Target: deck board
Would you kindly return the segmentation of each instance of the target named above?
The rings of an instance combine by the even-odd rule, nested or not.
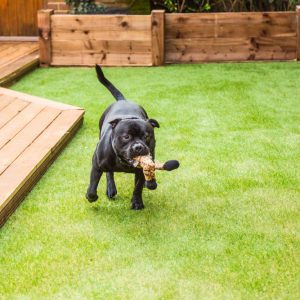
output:
[[[25,107],[29,105],[29,103],[25,101],[18,99],[11,98],[11,103],[4,108],[4,109],[0,111],[0,129],[6,124],[13,118],[22,111]]]
[[[56,118],[61,112],[60,110],[49,107],[47,107],[41,111],[36,118],[35,118],[28,124],[8,143],[0,150],[0,176],[9,166],[39,135],[43,133],[43,132]]]
[[[37,116],[45,106],[33,103],[28,105],[25,109],[12,119],[4,126],[0,129],[0,149],[15,137],[33,118]]]
[[[11,97],[6,95],[1,95],[0,93],[0,111],[10,104],[11,102]]]
[[[46,170],[50,164],[61,150],[75,133],[82,123],[84,111],[80,108],[51,101],[1,88],[0,89],[0,107],[5,101],[6,105],[0,112],[0,121],[2,120],[1,115],[6,121],[0,130],[0,227],[7,219]],[[9,98],[10,103],[6,104]]]
[[[27,72],[38,66],[39,62],[39,58],[38,43],[33,41],[29,42],[21,41],[23,42],[11,41],[10,42],[4,41],[0,41],[0,86],[6,86],[10,84],[23,75]]]

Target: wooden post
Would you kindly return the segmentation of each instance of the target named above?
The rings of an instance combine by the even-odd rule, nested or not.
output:
[[[296,19],[297,33],[297,37],[296,44],[297,42],[296,49],[296,58],[299,62],[300,58],[300,6],[298,6],[300,5],[296,6]]]
[[[39,40],[40,62],[40,66],[49,66],[51,63],[51,56],[52,52],[51,45],[51,16],[54,12],[54,10],[52,9],[47,9],[43,10],[39,10],[38,13],[38,24]]]
[[[163,10],[153,10],[151,14],[151,24],[152,46],[152,63],[154,66],[163,65],[164,63],[164,17],[165,11]]]

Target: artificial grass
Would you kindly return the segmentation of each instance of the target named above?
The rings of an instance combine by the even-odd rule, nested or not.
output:
[[[113,100],[109,93],[97,82],[94,70],[86,68],[59,68],[39,69],[18,82],[13,89],[83,107],[87,110],[83,127],[39,182],[15,213],[0,231],[0,299],[57,299],[300,299],[300,274],[299,133],[300,68],[298,63],[253,63],[249,64],[224,64],[186,65],[149,68],[105,68],[104,72],[127,97],[144,106],[149,115],[160,122],[161,128],[156,130],[157,158],[163,160],[174,158],[182,163],[176,173],[157,173],[159,188],[155,191],[144,190],[145,211],[129,210],[134,176],[126,174],[116,174],[118,193],[116,201],[109,201],[105,195],[105,176],[100,183],[98,203],[89,204],[84,197],[88,182],[91,160],[98,134],[98,120],[101,113]]]

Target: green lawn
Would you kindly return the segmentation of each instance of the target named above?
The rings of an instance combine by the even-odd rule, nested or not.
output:
[[[116,181],[119,194],[114,202],[106,198],[104,181],[100,181],[99,200],[91,205],[84,197],[88,181],[92,155],[97,142],[99,117],[106,106],[113,102],[111,95],[97,82],[94,69],[84,68],[58,68],[40,69],[32,73],[12,87],[16,90],[84,107],[86,111],[84,125],[15,213],[0,231],[0,299],[7,299],[252,299],[300,299],[300,293],[300,93],[300,65],[296,63],[251,63],[245,64],[221,64],[187,65],[147,68],[103,68],[106,74],[127,97],[144,106],[150,116],[160,122],[161,128],[156,130],[158,160],[177,159],[181,162],[180,168],[173,172],[157,173],[159,188],[154,191],[144,190],[145,209],[141,211],[130,211],[130,201],[133,185],[133,175],[117,174]]]

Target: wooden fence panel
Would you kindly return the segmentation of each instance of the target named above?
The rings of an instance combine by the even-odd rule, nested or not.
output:
[[[45,0],[7,0],[0,0],[0,36],[37,36],[37,11],[45,6]]]
[[[121,65],[152,65],[151,34],[151,16],[139,16],[119,15],[115,16],[107,15],[98,16],[92,15],[52,15],[51,20],[52,52],[52,65],[94,65],[95,63],[112,66]]]
[[[219,61],[229,61],[236,60],[240,61],[251,60],[290,60],[296,58],[296,14],[293,12],[274,12],[270,13],[225,13],[203,14],[165,14],[165,47],[166,51],[165,56],[165,62],[170,63],[186,62]]]

